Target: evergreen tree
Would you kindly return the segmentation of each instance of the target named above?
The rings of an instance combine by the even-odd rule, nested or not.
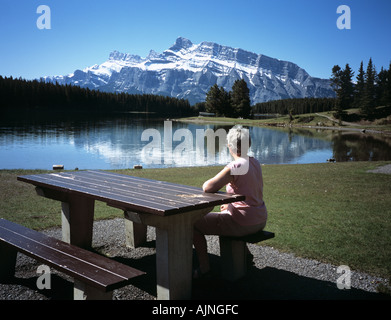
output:
[[[332,69],[332,77],[330,78],[331,84],[331,85],[338,96],[338,91],[340,90],[341,86],[341,69],[339,65],[334,65],[334,66]]]
[[[41,78],[40,82],[36,80],[28,81],[22,79],[4,78],[0,76],[0,111],[4,111],[8,113],[23,111],[36,111],[40,112],[44,111],[63,112],[70,113],[74,111],[78,112],[99,113],[114,113],[132,111],[146,111],[153,112],[160,115],[180,116],[189,115],[194,113],[187,100],[150,94],[136,95],[121,93],[109,93],[71,85],[60,85],[57,83],[46,83]]]
[[[247,84],[244,79],[240,79],[242,80],[235,80],[235,81],[232,87],[231,100],[232,109],[233,109],[235,115],[239,117],[247,118],[250,116],[251,112],[251,107],[250,103],[249,90]]]
[[[231,103],[231,93],[226,91],[225,90],[223,87],[220,87],[220,101],[222,114],[228,117],[232,117],[233,115]]]
[[[384,101],[385,99],[385,105],[390,106],[391,106],[391,61],[389,67],[389,68],[387,72],[387,79],[385,95]]]
[[[354,88],[352,80],[354,73],[350,67],[349,64],[346,64],[345,68],[342,72],[342,85],[343,97],[342,106],[343,110],[345,110],[351,108],[353,103],[354,95]]]
[[[391,62],[390,65],[390,69],[386,70],[382,68],[378,75],[377,92],[376,91],[377,97],[377,103],[378,105],[387,106],[391,106]]]
[[[332,70],[332,76],[331,81],[333,86],[336,93],[336,97],[334,111],[335,111],[334,116],[338,119],[342,119],[345,113],[345,110],[351,107],[353,100],[353,85],[352,80],[353,72],[348,64],[346,64],[345,69],[342,70],[338,65],[335,65]]]
[[[382,67],[380,72],[378,73],[376,91],[377,103],[375,104],[379,105],[383,105],[382,106],[386,105],[387,84],[388,72],[386,69],[385,71],[383,67]]]
[[[365,80],[365,73],[363,67],[363,62],[362,60],[359,68],[358,73],[358,74],[356,78],[357,81],[355,86],[354,95],[354,102],[355,106],[361,106],[363,96]]]
[[[217,108],[218,110],[217,104],[219,93],[219,89],[217,84],[216,84],[212,86],[206,94],[205,104],[205,108],[206,112],[213,113],[217,113]]]
[[[252,108],[254,113],[269,114],[285,114],[292,113],[292,118],[294,114],[310,113],[323,112],[333,110],[335,106],[335,98],[294,98],[296,99],[291,99],[273,100],[265,102],[255,104]]]
[[[372,59],[370,58],[365,76],[364,90],[360,109],[363,114],[367,116],[370,116],[374,114],[376,105],[375,103],[376,99],[376,89],[375,85],[376,73],[375,69],[372,63]]]
[[[332,69],[332,76],[330,80],[331,80],[332,86],[336,94],[335,105],[333,109],[334,111],[334,115],[337,119],[341,119],[343,114],[343,110],[342,105],[343,105],[342,100],[342,95],[343,97],[342,90],[342,69],[337,65],[335,65]]]
[[[214,84],[209,90],[206,95],[205,106],[206,111],[209,112],[214,113],[218,116],[222,116],[226,114],[230,109],[229,98],[229,94],[225,91],[223,87],[218,87],[218,85]]]

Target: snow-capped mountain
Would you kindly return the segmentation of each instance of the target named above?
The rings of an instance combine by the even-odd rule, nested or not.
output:
[[[245,79],[250,90],[250,96],[252,104],[272,100],[290,98],[317,97],[331,97],[335,96],[328,79],[321,79],[312,77],[303,69],[291,62],[283,61],[263,55],[221,45],[211,42],[203,42],[199,44],[193,44],[190,40],[179,37],[173,45],[161,54],[151,50],[147,57],[143,58],[137,55],[122,53],[115,51],[111,52],[108,60],[101,64],[88,67],[83,70],[77,70],[72,74],[62,76],[44,77],[45,81],[57,82],[61,84],[72,84],[87,88],[110,92],[143,93],[162,95],[187,99],[192,104],[203,101],[209,88],[216,83],[227,91],[231,91],[234,81],[238,79]]]

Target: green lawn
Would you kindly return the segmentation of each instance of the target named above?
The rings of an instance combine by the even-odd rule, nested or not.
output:
[[[391,162],[350,162],[348,163],[334,163],[299,165],[268,165],[262,166],[264,177],[264,196],[269,214],[267,229],[276,233],[276,237],[264,243],[284,251],[292,252],[298,255],[340,265],[344,264],[353,269],[367,272],[389,278],[391,273],[391,175],[367,173],[368,170]],[[37,230],[60,225],[60,203],[37,196],[33,186],[16,180],[17,175],[42,172],[40,171],[14,171],[0,170],[0,216]],[[201,187],[204,181],[219,171],[220,167],[148,169],[136,170],[120,170],[116,172]],[[95,219],[118,217],[122,217],[122,212],[97,201]]]

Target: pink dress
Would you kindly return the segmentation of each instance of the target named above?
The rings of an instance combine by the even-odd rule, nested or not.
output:
[[[233,161],[226,166],[231,169],[231,173],[233,176],[233,182],[226,185],[226,192],[231,193],[245,195],[246,199],[243,201],[235,202],[228,205],[228,210],[232,216],[233,220],[240,225],[245,226],[255,225],[265,223],[267,219],[267,210],[263,198],[263,183],[262,172],[260,164],[254,157],[248,157],[247,159],[243,158]],[[244,168],[246,170],[240,170]]]

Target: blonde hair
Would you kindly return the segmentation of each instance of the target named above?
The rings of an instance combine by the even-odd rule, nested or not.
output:
[[[233,152],[239,156],[243,155],[247,155],[249,148],[251,145],[251,138],[249,134],[249,130],[246,128],[244,128],[240,125],[235,125],[234,127],[230,129],[227,135],[227,144]]]

